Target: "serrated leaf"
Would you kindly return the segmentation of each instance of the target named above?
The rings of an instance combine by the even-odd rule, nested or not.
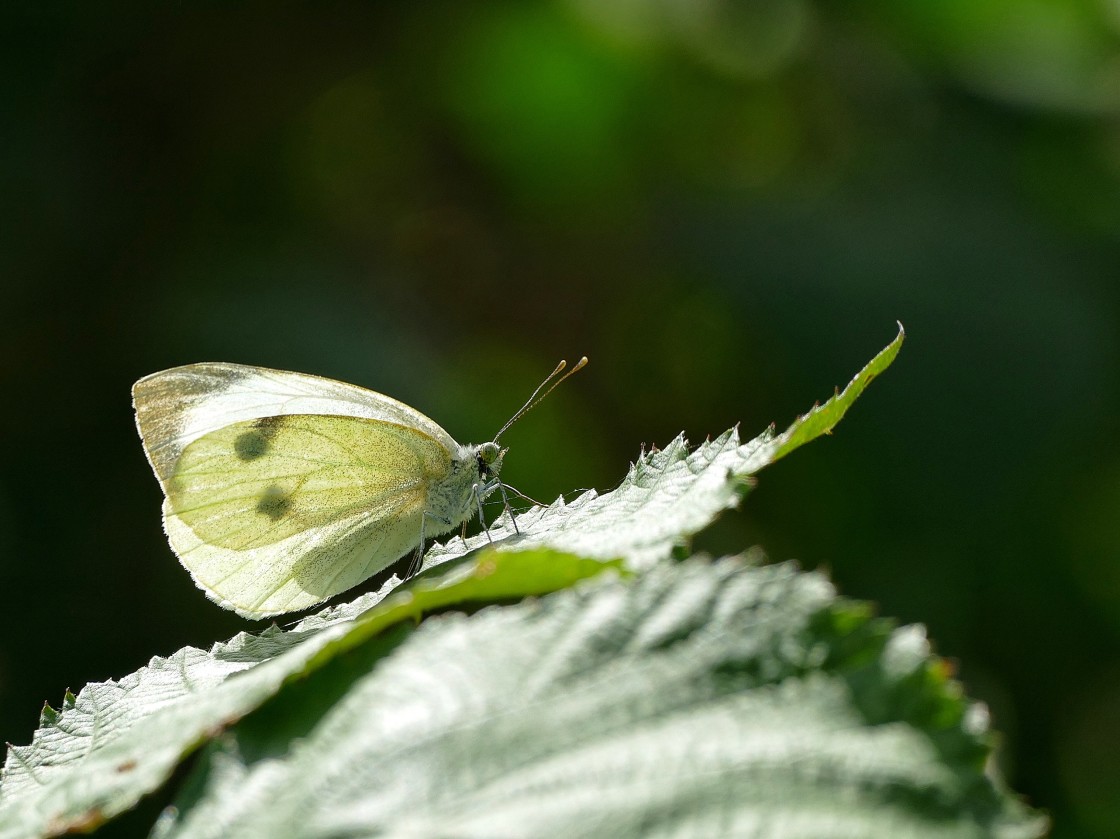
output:
[[[550,551],[506,555],[480,554],[441,570],[440,574],[389,597],[354,620],[332,621],[319,628],[297,627],[288,633],[274,626],[257,635],[242,633],[208,651],[187,647],[168,658],[153,658],[148,666],[118,681],[89,684],[75,697],[67,691],[63,709],[50,726],[39,729],[30,746],[9,748],[0,789],[0,837],[54,835],[77,829],[87,830],[124,810],[164,782],[183,757],[274,695],[288,681],[303,676],[394,624],[440,608],[471,602],[486,602],[549,592],[612,566]]]
[[[503,517],[484,534],[435,546],[424,559],[429,566],[457,557],[494,539],[502,551],[537,545],[603,559],[622,557],[632,569],[643,569],[671,556],[675,548],[710,524],[724,510],[736,506],[756,472],[823,434],[829,434],[870,382],[892,363],[906,337],[900,323],[898,336],[866,365],[844,389],[793,422],[781,435],[771,429],[743,444],[736,427],[692,450],[681,435],[662,450],[644,454],[635,462],[619,487],[601,495],[589,490],[567,504],[561,499],[548,507],[539,507],[517,516],[518,534],[514,534],[509,517]]]
[[[862,605],[838,601],[823,576],[798,573],[789,565],[753,568],[739,562],[665,564],[634,580],[593,584],[504,609],[430,619],[336,701],[317,705],[291,701],[313,720],[295,736],[276,724],[280,711],[249,718],[210,748],[189,792],[158,826],[160,839],[273,839],[353,836],[572,837],[747,836],[825,839],[832,837],[1038,837],[1045,823],[1004,793],[983,770],[989,747],[985,716],[961,697],[916,626],[893,632]]]
[[[892,361],[903,339],[902,333],[841,392],[776,436],[772,430],[743,445],[734,429],[690,453],[682,437],[665,449],[641,456],[617,490],[601,495],[590,493],[518,516],[519,535],[513,534],[508,517],[489,531],[502,550],[499,559],[464,555],[489,541],[485,535],[436,547],[428,555],[428,569],[401,591],[395,578],[378,591],[305,619],[288,632],[272,629],[260,635],[240,635],[207,651],[187,647],[168,659],[157,658],[122,681],[88,685],[77,698],[67,692],[59,712],[44,715],[44,724],[30,746],[10,748],[0,780],[0,837],[33,836],[96,827],[163,783],[182,758],[276,695],[283,686],[322,667],[404,617],[466,601],[487,602],[552,591],[601,570],[604,563],[621,557],[630,568],[650,568],[738,500],[754,472],[835,425],[869,381]],[[543,546],[580,552],[585,558],[546,559],[524,550]]]

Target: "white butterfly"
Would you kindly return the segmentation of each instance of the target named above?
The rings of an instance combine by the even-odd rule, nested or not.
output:
[[[432,536],[447,533],[481,511],[482,500],[502,485],[498,477],[506,450],[497,445],[501,433],[552,390],[536,395],[565,368],[562,361],[492,441],[478,445],[460,445],[434,421],[398,400],[356,386],[311,375],[226,363],[201,363],[165,370],[140,379],[132,388],[137,424],[148,459],[164,491],[163,519],[170,544],[199,587],[216,603],[251,619],[306,609],[350,588],[388,566]],[[587,361],[584,357],[567,375],[579,370]]]

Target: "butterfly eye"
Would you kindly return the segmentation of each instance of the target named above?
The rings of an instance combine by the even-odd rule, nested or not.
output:
[[[479,446],[478,453],[478,457],[482,463],[488,465],[492,464],[499,459],[500,451],[499,446],[494,442],[488,442]]]

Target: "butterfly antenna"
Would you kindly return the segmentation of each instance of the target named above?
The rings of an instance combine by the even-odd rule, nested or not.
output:
[[[555,378],[566,368],[566,360],[561,360],[557,366],[536,389],[526,402],[497,433],[492,441],[496,443],[498,439],[510,426],[538,404],[562,382],[581,369],[589,362],[585,355],[565,374],[558,379]],[[547,386],[547,390],[541,391]]]

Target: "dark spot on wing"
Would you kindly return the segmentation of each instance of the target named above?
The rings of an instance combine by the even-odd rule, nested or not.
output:
[[[256,507],[257,512],[266,515],[275,522],[288,513],[293,505],[288,493],[279,486],[273,485],[268,488],[261,496]]]
[[[260,431],[249,431],[241,434],[236,438],[234,446],[237,457],[242,460],[247,461],[254,460],[264,455],[268,448],[268,440]]]
[[[268,440],[272,439],[275,435],[289,418],[287,415],[274,415],[259,418],[253,422],[253,426]]]
[[[278,432],[284,420],[283,416],[262,417],[253,423],[253,430],[244,432],[237,437],[234,444],[235,452],[238,458],[245,461],[256,460],[267,452],[271,440]]]

